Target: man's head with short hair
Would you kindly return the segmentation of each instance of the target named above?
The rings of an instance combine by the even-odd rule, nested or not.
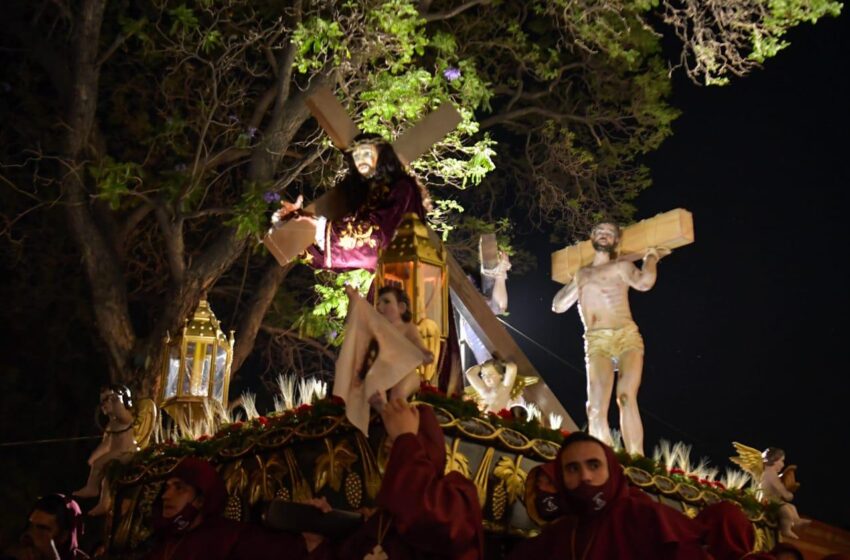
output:
[[[619,225],[613,222],[604,221],[598,223],[592,228],[590,237],[591,243],[595,251],[602,252],[606,252],[613,256],[617,250],[621,236],[621,231]]]
[[[75,501],[61,494],[51,494],[38,499],[28,518],[27,528],[22,538],[23,542],[34,547],[38,550],[49,554],[52,549],[51,540],[58,551],[76,549],[79,526],[82,514],[79,507]]]
[[[560,455],[560,469],[564,485],[567,490],[574,490],[583,483],[592,486],[601,486],[607,482],[610,476],[608,461],[602,444],[595,438],[582,432],[573,432],[565,441]]]

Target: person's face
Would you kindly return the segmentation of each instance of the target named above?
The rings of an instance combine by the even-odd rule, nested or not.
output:
[[[100,404],[103,414],[108,415],[113,415],[117,413],[117,408],[123,405],[120,398],[114,391],[103,391],[100,396]]]
[[[609,478],[607,459],[601,445],[594,442],[580,441],[569,446],[562,455],[561,464],[562,474],[565,487],[569,490],[574,490],[583,482],[592,486],[602,486]]]
[[[500,384],[502,380],[502,376],[491,366],[486,366],[482,369],[481,378],[485,385],[489,388],[493,388]]]
[[[401,316],[407,310],[407,306],[403,303],[398,302],[396,296],[393,292],[389,292],[379,296],[376,308],[379,313],[392,323],[398,323],[402,321]]]
[[[616,227],[612,224],[603,223],[596,226],[593,231],[591,237],[591,242],[595,250],[600,251],[613,252],[616,248],[619,239]]]
[[[376,145],[372,144],[360,144],[352,149],[351,155],[358,172],[365,178],[370,178],[375,173],[378,157],[378,150]]]
[[[47,552],[51,550],[51,539],[57,546],[64,543],[68,536],[67,531],[61,531],[56,516],[40,510],[34,510],[29,518],[26,533],[27,537],[38,550]]]
[[[172,478],[167,480],[165,488],[162,497],[162,513],[164,518],[169,519],[175,516],[188,504],[193,503],[196,507],[200,507],[201,500],[194,487],[178,478]]]

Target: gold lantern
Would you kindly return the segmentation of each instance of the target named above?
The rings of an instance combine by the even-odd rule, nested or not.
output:
[[[159,405],[178,422],[190,422],[203,417],[204,404],[220,403],[225,409],[228,404],[228,393],[234,341],[234,331],[230,331],[229,339],[225,336],[218,321],[205,298],[199,302],[191,320],[185,320],[181,335],[166,339],[166,359],[161,373],[159,397]]]
[[[433,240],[427,227],[415,213],[405,214],[393,240],[381,256],[376,274],[376,285],[378,289],[390,285],[398,286],[406,292],[411,302],[411,312],[425,344],[434,354],[434,362],[419,369],[422,379],[432,384],[436,384],[435,374],[440,360],[440,356],[449,332],[448,281],[445,246],[437,240]]]

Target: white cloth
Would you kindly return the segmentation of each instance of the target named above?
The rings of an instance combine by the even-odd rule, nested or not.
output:
[[[346,402],[346,415],[350,423],[368,435],[370,407],[368,400],[376,391],[384,392],[390,389],[423,362],[423,352],[381,315],[367,302],[356,295],[350,304],[346,321],[345,339],[336,362],[333,394]],[[357,377],[367,357],[372,339],[378,342],[377,356],[362,381]]]

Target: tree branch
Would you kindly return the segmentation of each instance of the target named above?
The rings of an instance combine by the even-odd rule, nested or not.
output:
[[[170,270],[172,279],[175,285],[180,285],[183,280],[185,272],[185,248],[182,229],[183,223],[182,218],[171,219],[164,205],[160,203],[156,205],[155,214],[162,233],[166,249],[166,255]]]
[[[282,267],[275,261],[271,261],[255,290],[249,306],[239,322],[238,335],[233,355],[232,367],[234,371],[238,370],[253,350],[257,334],[261,328],[263,319],[277,292],[279,286],[293,266],[292,263]]]
[[[560,121],[564,120],[569,121],[577,122],[588,125],[592,124],[591,120],[587,118],[571,114],[558,112],[541,107],[525,107],[495,115],[480,122],[480,129],[483,130],[502,123],[518,118],[530,115],[538,115]]]
[[[484,5],[489,4],[490,0],[470,0],[452,9],[440,12],[429,13],[423,14],[424,19],[429,22],[439,21],[449,19],[458,15],[469,9],[478,5]]]

